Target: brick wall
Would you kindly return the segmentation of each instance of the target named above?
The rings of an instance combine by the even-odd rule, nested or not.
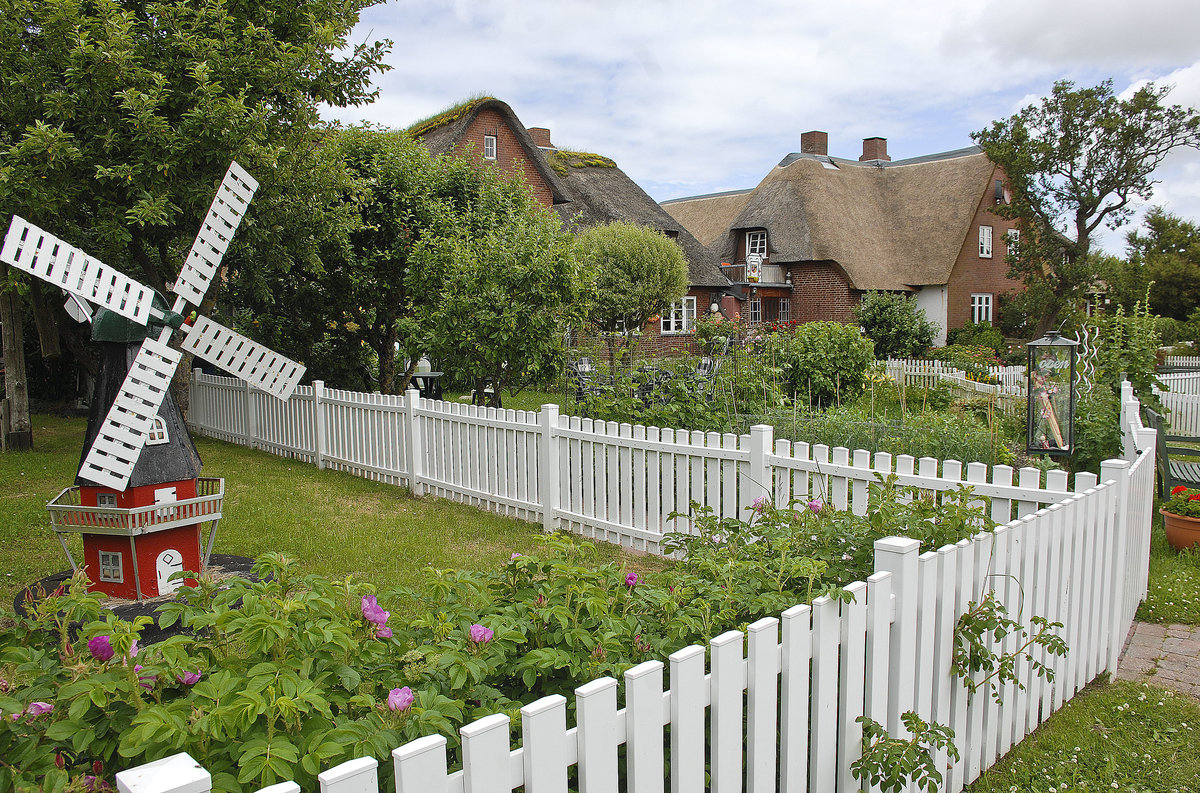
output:
[[[947,331],[960,327],[971,320],[971,307],[972,293],[992,294],[993,324],[998,318],[997,307],[1000,294],[1021,288],[1020,282],[1007,277],[1009,266],[1006,261],[1006,232],[1015,226],[1014,222],[1000,217],[993,212],[996,206],[994,184],[997,179],[1005,181],[1005,174],[996,167],[981,198],[948,282],[947,307]],[[992,258],[982,258],[979,254],[979,229],[981,225],[992,226]]]
[[[792,276],[793,290],[790,311],[791,319],[806,322],[824,320],[845,322],[853,320],[853,309],[857,304],[861,293],[853,289],[845,275],[832,263],[787,264]]]
[[[504,117],[492,110],[485,110],[478,114],[467,130],[459,146],[463,148],[473,143],[475,158],[482,161],[484,149],[484,135],[493,135],[497,138],[496,151],[496,165],[511,173],[518,173],[531,187],[536,197],[544,206],[552,205],[552,193],[538,171],[528,160],[528,156]]]

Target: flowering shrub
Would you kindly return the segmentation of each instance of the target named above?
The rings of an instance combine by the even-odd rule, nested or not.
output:
[[[1162,509],[1167,512],[1182,516],[1194,518],[1200,518],[1200,489],[1190,489],[1182,485],[1173,488],[1169,499],[1162,504]]]
[[[889,534],[908,534],[931,549],[991,527],[984,505],[968,489],[934,498],[889,479],[871,485],[865,517],[834,509],[818,495],[781,509],[764,497],[755,503],[745,520],[718,517],[703,508],[686,517],[695,533],[669,535],[664,545],[688,555],[667,571],[646,578],[612,563],[598,564],[594,546],[565,535],[546,536],[543,554],[515,555],[499,569],[485,572],[430,570],[425,587],[382,593],[355,581],[296,576],[291,560],[269,553],[254,565],[260,583],[237,578],[214,582],[203,577],[158,609],[160,625],[183,624],[190,632],[138,649],[137,636],[150,618],[125,621],[103,611],[81,575],[59,595],[46,598],[32,616],[0,629],[0,791],[107,785],[113,772],[185,750],[212,773],[215,791],[254,789],[288,778],[315,790],[317,772],[356,756],[386,759],[391,749],[424,734],[442,733],[456,750],[459,726],[483,715],[502,711],[516,718],[521,704],[544,694],[570,694],[581,684],[606,674],[620,679],[625,669],[824,594],[843,597],[842,585],[871,573],[873,541]],[[413,603],[406,619],[393,620],[380,603]],[[67,628],[82,623],[77,638]]]

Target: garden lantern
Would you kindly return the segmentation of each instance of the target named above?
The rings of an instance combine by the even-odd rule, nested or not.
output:
[[[1056,332],[1049,332],[1046,336],[1028,344],[1027,377],[1027,452],[1037,454],[1066,455],[1071,453],[1073,446],[1073,423],[1076,400],[1075,393],[1077,342],[1063,337]]]

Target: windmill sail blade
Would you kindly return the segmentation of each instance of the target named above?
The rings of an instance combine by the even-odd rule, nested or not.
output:
[[[66,293],[68,298],[64,305],[65,310],[71,318],[80,323],[92,321],[92,311],[89,305],[75,295],[70,293]]]
[[[180,346],[186,352],[190,352],[263,390],[267,391],[283,401],[289,398],[305,371],[305,367],[203,316],[199,316],[193,326],[184,328],[186,335]]]
[[[100,261],[65,243],[47,232],[17,216],[13,216],[0,253],[0,260],[58,287],[93,304],[101,306],[142,325],[147,324],[154,294],[151,289],[127,277]]]
[[[180,275],[172,289],[176,294],[192,305],[199,306],[259,183],[236,163],[232,161],[182,268]]]
[[[79,473],[83,479],[117,490],[125,490],[146,440],[149,431],[169,388],[174,372],[182,353],[148,337],[143,343],[86,457]]]

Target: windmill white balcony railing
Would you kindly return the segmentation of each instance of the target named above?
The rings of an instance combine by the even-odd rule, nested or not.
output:
[[[206,567],[218,521],[222,518],[224,480],[220,478],[199,478],[197,482],[197,497],[188,499],[133,508],[81,505],[79,485],[66,488],[47,504],[52,528],[56,533],[75,571],[78,567],[65,542],[64,533],[82,533],[133,537],[179,526],[192,525],[212,521],[206,550],[203,560]]]

